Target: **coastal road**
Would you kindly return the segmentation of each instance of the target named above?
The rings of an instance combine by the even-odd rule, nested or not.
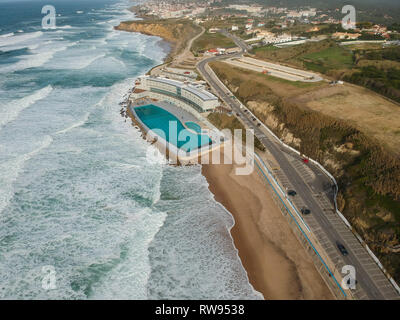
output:
[[[213,61],[240,56],[248,47],[233,36],[231,37],[243,51],[238,54],[213,57],[200,61],[196,66],[205,79],[221,99],[231,107],[233,111],[247,127],[254,130],[255,135],[278,162],[280,167],[276,175],[285,187],[296,190],[297,194],[293,202],[298,206],[303,206],[311,209],[311,214],[304,217],[316,237],[339,271],[345,265],[353,265],[356,271],[357,287],[354,294],[357,299],[371,299],[375,300],[386,299],[400,299],[399,295],[386,277],[373,260],[366,250],[338,216],[335,211],[333,197],[334,197],[333,182],[315,165],[302,163],[300,156],[282,145],[268,131],[257,125],[259,121],[247,111],[241,104],[218,79],[207,64]],[[336,247],[338,242],[344,244],[350,254],[346,256],[341,255]]]

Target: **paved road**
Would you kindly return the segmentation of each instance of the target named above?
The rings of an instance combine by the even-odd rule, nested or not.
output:
[[[221,29],[220,32],[227,37],[231,38],[235,43],[237,46],[241,48],[243,52],[248,52],[246,51],[251,50],[252,47],[248,45],[245,41],[238,37],[234,35],[227,32],[227,30],[223,29]]]
[[[257,126],[258,121],[253,121],[253,117],[244,112],[239,103],[216,78],[207,65],[210,62],[231,57],[241,57],[242,53],[232,55],[212,57],[199,62],[197,67],[201,74],[222,100],[226,102],[238,116],[249,128],[253,129],[256,136],[279,163],[282,176],[297,193],[297,201],[303,204],[312,211],[310,221],[313,233],[317,233],[317,237],[332,259],[340,270],[343,265],[352,265],[356,268],[357,287],[356,296],[363,299],[391,299],[398,298],[398,294],[372,259],[350,231],[343,227],[344,223],[334,219],[338,217],[333,209],[333,198],[332,181],[315,166],[311,164],[307,165],[313,175],[312,179],[307,179],[306,175],[301,174],[301,160],[299,156],[277,142],[275,138],[265,130]],[[345,244],[349,253],[346,257],[339,254],[336,246],[337,242]],[[247,45],[244,44],[235,37],[230,36],[243,51],[247,49]],[[332,214],[328,214],[326,207],[331,207]],[[324,202],[320,198],[330,199]]]

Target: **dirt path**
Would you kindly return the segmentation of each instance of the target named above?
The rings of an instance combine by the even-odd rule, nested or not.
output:
[[[191,47],[194,41],[204,33],[205,31],[204,27],[201,27],[202,31],[194,37],[190,39],[183,51],[177,55],[173,58],[172,62],[170,62],[157,66],[151,70],[150,74],[153,75],[160,75],[161,71],[161,69],[165,67],[166,66],[187,68],[188,66],[183,64],[186,61],[194,61],[193,65],[193,69],[195,67],[195,63],[196,59],[192,53],[191,51]]]

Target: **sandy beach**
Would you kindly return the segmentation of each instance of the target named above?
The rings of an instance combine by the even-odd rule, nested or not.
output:
[[[251,283],[255,289],[263,294],[265,299],[288,299],[292,300],[305,299],[335,299],[316,269],[311,259],[291,230],[286,219],[282,214],[256,171],[247,176],[235,176],[234,165],[221,165],[203,165],[202,172],[209,184],[210,191],[215,195],[215,199],[223,205],[233,216],[235,220],[235,225],[231,231],[234,242]]]

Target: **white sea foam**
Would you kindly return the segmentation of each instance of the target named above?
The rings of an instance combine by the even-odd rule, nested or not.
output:
[[[50,136],[45,136],[35,149],[28,153],[5,162],[0,162],[0,173],[1,177],[0,182],[0,215],[5,208],[6,208],[13,196],[14,192],[12,188],[12,184],[16,181],[20,173],[23,169],[27,161],[31,159],[38,154],[44,149],[50,146],[53,140]]]
[[[46,87],[41,89],[37,91],[32,94],[20,99],[12,101],[8,104],[4,105],[0,111],[0,128],[10,122],[15,120],[21,112],[38,101],[43,99],[47,97],[51,93],[53,89],[50,85]]]
[[[114,57],[112,57],[109,59],[117,63],[123,67],[126,67],[126,64],[121,60]]]
[[[208,185],[199,167],[173,168],[168,167],[165,171],[166,180],[160,185],[164,192],[164,196],[157,205],[163,208],[168,214],[163,226],[157,234],[149,248],[152,271],[148,284],[149,299],[262,299],[262,295],[254,290],[248,281],[246,273],[239,258],[229,231],[234,224],[232,216],[220,205],[214,200],[208,189]],[[166,199],[166,195],[176,200],[172,202]],[[173,181],[180,181],[180,184],[172,184]],[[175,230],[179,230],[179,235],[176,234]]]
[[[73,124],[65,129],[61,130],[55,133],[58,134],[64,134],[74,129],[75,128],[82,126],[86,123],[89,117],[90,113],[88,113],[90,112],[86,113],[82,120],[79,121]]]
[[[35,45],[28,48],[35,54],[31,55],[24,55],[17,57],[21,60],[13,64],[0,68],[0,73],[4,73],[13,72],[19,71],[31,68],[36,68],[42,66],[53,58],[56,53],[66,50],[66,49],[74,44],[72,43],[66,45],[58,47],[51,47],[47,48],[44,46]],[[44,45],[48,45],[52,43],[51,41],[47,41]],[[39,50],[36,52],[37,48]]]
[[[165,212],[158,212],[147,208],[145,209],[132,211],[127,214],[126,226],[130,226],[130,231],[132,235],[132,241],[129,245],[128,250],[129,253],[126,258],[108,273],[100,282],[95,285],[91,299],[147,299],[147,285],[151,272],[148,255],[148,248],[154,236],[162,226],[166,217]]]
[[[55,28],[60,29],[72,29],[75,27],[69,26],[71,25],[59,26],[59,25]]]
[[[30,50],[35,50],[39,48],[39,44],[32,44],[34,45],[29,45],[27,48]]]
[[[10,37],[14,35],[14,33],[8,33],[6,34],[0,35],[0,38],[5,38]]]
[[[3,47],[11,46],[23,42],[33,39],[37,38],[43,35],[43,32],[39,31],[36,32],[34,32],[21,35],[14,35],[0,38],[0,49],[3,50],[2,46]]]
[[[70,67],[70,68],[75,69],[82,69],[86,68],[90,65],[97,60],[102,58],[106,56],[105,55],[104,53],[102,54],[98,54],[100,55],[85,58],[71,66]]]
[[[9,66],[4,67],[0,69],[0,73],[5,73],[18,71],[30,68],[39,67],[43,65],[53,57],[56,51],[52,51],[54,52],[46,52],[30,56],[31,55],[28,55],[20,56],[20,61]]]
[[[105,57],[105,53],[98,54],[93,46],[89,50],[87,49],[78,48],[69,51],[62,57],[53,62],[48,64],[47,67],[51,69],[61,69],[78,70],[85,69],[97,60]]]

